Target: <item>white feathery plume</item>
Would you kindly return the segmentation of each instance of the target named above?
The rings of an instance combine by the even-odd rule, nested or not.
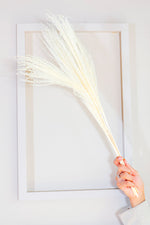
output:
[[[23,75],[23,80],[27,83],[33,85],[58,85],[66,87],[72,89],[73,93],[80,99],[94,117],[102,129],[110,143],[113,149],[117,156],[120,156],[120,153],[112,134],[105,115],[99,98],[96,78],[95,67],[91,56],[84,47],[78,38],[73,29],[67,18],[62,15],[54,15],[48,12],[45,16],[46,16],[46,20],[43,24],[43,29],[41,30],[42,36],[42,41],[47,50],[48,54],[50,55],[52,60],[47,60],[40,57],[32,56],[33,55],[19,56],[17,58],[17,75]],[[133,188],[132,189],[137,197],[137,191]],[[123,159],[120,163],[124,165]]]

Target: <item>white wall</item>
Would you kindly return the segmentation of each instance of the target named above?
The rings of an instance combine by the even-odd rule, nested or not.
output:
[[[119,224],[116,217],[116,213],[119,209],[119,204],[125,207],[129,205],[122,194],[112,194],[110,191],[107,199],[100,198],[96,199],[86,199],[47,201],[21,201],[17,201],[17,133],[16,124],[17,120],[16,113],[16,77],[15,72],[16,66],[15,62],[16,48],[16,23],[30,23],[39,22],[42,11],[47,8],[51,10],[55,13],[62,13],[70,17],[72,21],[81,22],[126,22],[130,23],[130,66],[132,89],[132,105],[133,117],[132,124],[134,151],[133,155],[135,168],[140,172],[145,183],[146,197],[150,204],[150,165],[149,161],[150,155],[150,143],[149,139],[150,127],[150,103],[149,98],[150,94],[150,90],[149,86],[150,82],[150,62],[150,4],[149,0],[135,0],[131,1],[107,0],[103,1],[97,0],[77,0],[71,1],[67,0],[27,1],[12,0],[12,1],[5,0],[0,6],[0,23],[1,27],[0,40],[0,134],[0,175],[1,179],[0,192],[0,224],[7,225],[46,225],[51,224],[64,225],[62,224],[78,225]]]

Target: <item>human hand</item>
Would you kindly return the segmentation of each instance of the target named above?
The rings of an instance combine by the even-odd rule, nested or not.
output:
[[[125,194],[125,195],[129,197],[132,208],[143,202],[144,200],[145,202],[144,184],[138,172],[128,164],[128,162],[120,156],[119,156],[115,158],[114,163],[118,168],[116,179],[118,188],[120,188]],[[137,191],[138,192],[138,196],[135,196],[135,195],[131,187],[134,187]],[[125,165],[120,164],[120,161],[123,160]]]

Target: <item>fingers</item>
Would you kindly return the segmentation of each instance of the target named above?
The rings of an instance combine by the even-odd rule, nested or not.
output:
[[[117,185],[120,189],[122,189],[130,187],[135,187],[134,183],[130,181],[123,180],[120,178],[116,177]]]
[[[130,169],[127,167],[123,165],[120,165],[118,168],[118,173],[120,174],[126,172],[130,174],[132,174]]]
[[[118,168],[119,172],[122,173],[120,172],[125,172],[125,171],[132,174],[133,175],[137,175],[137,171],[128,164],[127,160],[123,159],[123,157],[119,156],[115,158],[114,163]],[[123,160],[125,165],[120,164],[120,161]]]
[[[127,160],[124,159],[125,166],[130,169],[133,175],[137,175],[138,172],[132,167],[131,166],[127,161]]]
[[[118,170],[117,173],[117,174],[122,180],[134,182],[134,176],[133,176],[130,174],[126,172],[121,172],[120,174]]]

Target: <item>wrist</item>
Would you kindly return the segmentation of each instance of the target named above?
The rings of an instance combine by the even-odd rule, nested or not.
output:
[[[130,199],[130,203],[133,209],[134,206],[135,207],[145,201],[145,195],[144,194],[141,196]]]

